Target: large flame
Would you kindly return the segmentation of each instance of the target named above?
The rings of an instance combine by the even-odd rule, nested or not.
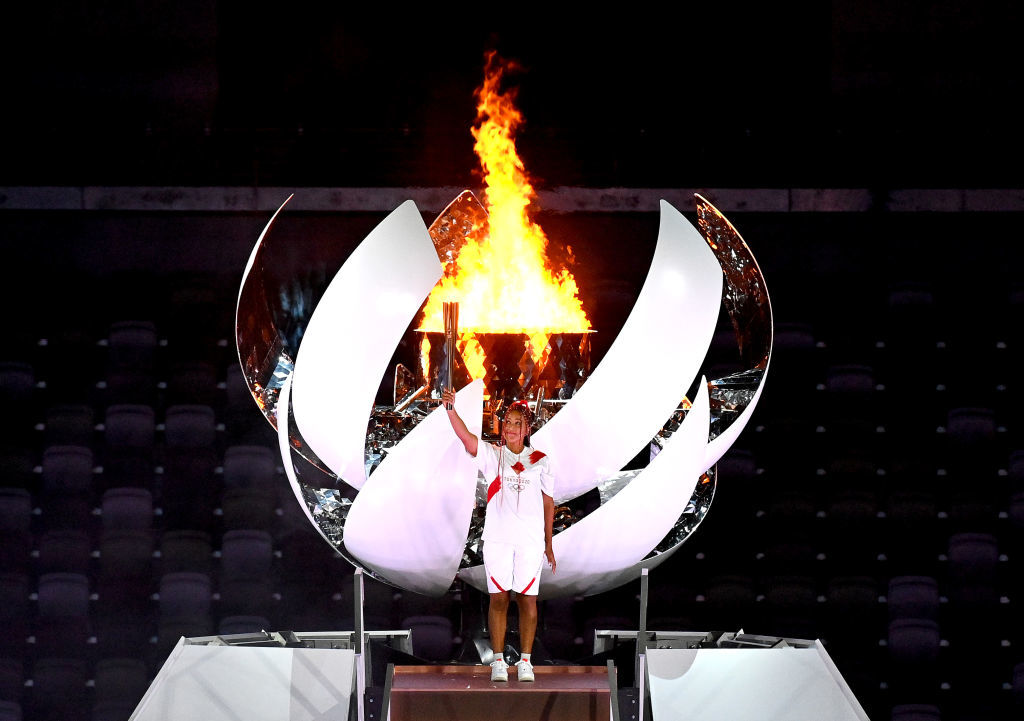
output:
[[[578,290],[573,274],[566,269],[555,272],[547,268],[547,239],[542,228],[529,218],[529,209],[536,196],[515,146],[514,135],[523,117],[514,104],[514,90],[501,92],[499,88],[506,65],[492,50],[487,55],[484,83],[476,90],[478,117],[472,133],[476,141],[474,147],[485,175],[485,206],[488,212],[488,229],[479,242],[468,241],[462,248],[453,265],[455,272],[444,276],[428,298],[421,329],[427,331],[443,331],[442,302],[448,300],[459,301],[459,332],[528,333],[536,355],[543,351],[549,332],[585,332],[592,327],[577,296]]]

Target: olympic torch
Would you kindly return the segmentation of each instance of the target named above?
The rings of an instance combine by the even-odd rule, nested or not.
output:
[[[457,352],[458,319],[459,307],[458,302],[445,301],[442,305],[445,337],[446,379],[446,387],[454,391],[455,357]],[[453,409],[453,404],[446,404],[447,411]]]

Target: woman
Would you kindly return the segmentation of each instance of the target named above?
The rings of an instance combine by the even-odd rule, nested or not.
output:
[[[528,405],[522,400],[510,405],[503,420],[500,446],[482,440],[470,432],[454,408],[455,392],[447,389],[442,395],[452,427],[468,453],[476,458],[478,468],[488,483],[483,552],[489,595],[488,619],[494,659],[491,663],[491,681],[508,681],[508,667],[503,654],[507,615],[511,592],[516,592],[522,648],[521,659],[516,665],[518,681],[534,681],[534,671],[530,660],[537,624],[537,596],[542,563],[546,559],[554,573],[556,564],[552,546],[553,501],[554,483],[546,454],[529,446],[529,438],[532,416]]]

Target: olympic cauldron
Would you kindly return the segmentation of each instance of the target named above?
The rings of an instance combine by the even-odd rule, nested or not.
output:
[[[663,200],[658,242],[647,278],[628,320],[598,366],[591,370],[587,333],[487,336],[464,333],[455,362],[456,407],[472,431],[485,439],[496,434],[499,409],[512,399],[527,398],[539,416],[532,443],[552,457],[556,479],[555,574],[543,569],[541,597],[599,593],[629,581],[668,558],[696,529],[710,508],[717,477],[715,465],[744,428],[761,394],[772,351],[772,315],[767,290],[757,263],[737,231],[711,203],[697,194],[697,228]],[[456,578],[484,591],[481,548],[484,490],[474,464],[452,432],[437,397],[446,380],[443,334],[410,331],[411,323],[454,252],[479,225],[480,203],[466,190],[427,229],[411,200],[383,220],[337,270],[321,297],[299,279],[281,277],[268,236],[283,204],[262,232],[243,275],[236,316],[236,340],[244,377],[256,402],[277,433],[284,466],[296,496],[309,521],[338,553],[379,580],[431,596],[445,592]],[[692,398],[685,397],[704,362],[723,303],[733,326],[741,368],[720,379],[701,379]],[[400,344],[420,349],[414,361],[394,367],[392,392],[387,403],[379,402],[378,389]],[[463,357],[470,343],[485,351],[482,378],[474,379]],[[621,470],[647,447],[651,461],[642,469]],[[636,378],[659,379],[642,393],[629,393]],[[330,262],[312,276],[333,274]]]

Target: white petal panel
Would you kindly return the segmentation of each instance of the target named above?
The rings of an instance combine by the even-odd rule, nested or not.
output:
[[[455,435],[443,407],[439,406],[394,447],[370,477],[353,502],[346,519],[344,543],[347,550],[376,574],[410,590],[428,595],[441,595],[450,587],[459,569],[474,507],[477,478],[476,464]],[[473,433],[480,437],[482,420],[483,382],[478,380],[456,393],[456,408]]]
[[[676,408],[695,377],[710,345],[720,309],[723,279],[721,267],[702,235],[673,207],[662,200],[659,236],[648,276],[631,313],[603,360],[566,406],[535,434],[534,446],[548,452],[554,465],[557,500],[569,499],[594,487],[599,479],[618,471],[646,446]]]
[[[640,567],[658,565],[660,558],[644,562],[644,558],[671,530],[691,498],[700,476],[706,468],[703,464],[703,449],[707,442],[710,418],[707,382],[703,378],[695,401],[679,429],[670,437],[665,447],[638,476],[604,505],[555,537],[552,541],[558,568],[554,574],[545,566],[542,571],[539,594],[545,598],[575,594],[588,595],[612,588],[638,576]],[[463,571],[461,576],[475,588],[486,588],[483,569],[478,566]]]
[[[307,444],[324,463],[350,485],[360,489],[365,481],[364,450],[367,424],[378,387],[394,351],[421,304],[442,274],[442,269],[426,227],[413,201],[406,201],[381,222],[354,251],[331,282],[308,323],[295,364],[292,396],[296,423]]]

